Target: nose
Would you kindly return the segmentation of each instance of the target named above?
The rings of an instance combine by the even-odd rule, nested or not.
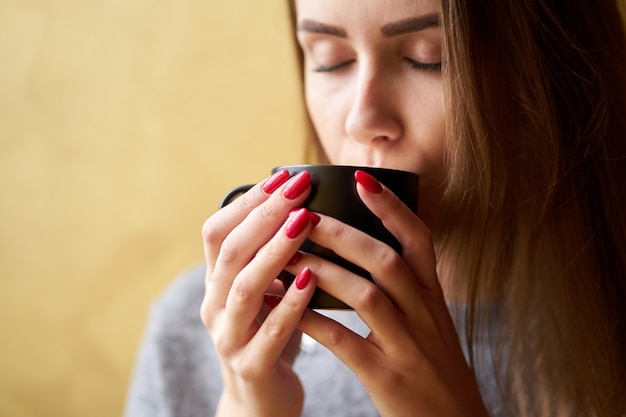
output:
[[[367,68],[359,72],[354,89],[353,98],[345,122],[345,130],[348,136],[363,144],[369,144],[382,141],[386,142],[398,140],[403,135],[403,126],[401,116],[397,109],[399,97],[394,93],[391,78]]]

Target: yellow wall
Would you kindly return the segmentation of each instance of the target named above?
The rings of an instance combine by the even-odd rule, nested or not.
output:
[[[222,194],[233,185],[262,179],[273,165],[301,161],[303,146],[296,71],[289,36],[284,0],[0,0],[0,416],[113,416],[121,413],[131,369],[150,303],[177,273],[201,260],[200,224],[214,211]]]

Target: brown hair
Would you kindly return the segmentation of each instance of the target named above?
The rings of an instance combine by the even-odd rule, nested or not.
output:
[[[472,365],[505,369],[499,386],[507,408],[515,415],[553,415],[573,410],[580,415],[615,416],[626,415],[626,163],[626,40],[618,0],[573,0],[565,3],[558,0],[441,0],[441,23],[444,34],[444,82],[447,110],[445,221],[434,234],[441,277],[453,277],[446,284],[447,292],[467,297],[466,338],[471,351],[475,341],[486,335],[493,340],[495,363],[483,364],[471,353]],[[498,298],[500,307],[499,332],[488,335],[488,318],[479,306]],[[312,131],[312,145],[319,150],[319,142]],[[295,23],[293,1],[289,1]]]
[[[447,64],[445,71],[448,111],[447,165],[448,169],[447,208],[453,208],[439,234],[441,253],[451,271],[457,291],[467,290],[469,323],[481,323],[476,306],[496,294],[501,301],[503,330],[500,342],[506,344],[507,381],[502,381],[506,398],[516,397],[518,412],[537,409],[553,415],[562,404],[584,414],[614,416],[626,413],[626,334],[624,301],[626,297],[626,109],[626,40],[616,1],[556,0],[514,1],[483,0],[478,2],[443,0],[442,17]],[[477,337],[473,326],[468,326],[470,342]]]

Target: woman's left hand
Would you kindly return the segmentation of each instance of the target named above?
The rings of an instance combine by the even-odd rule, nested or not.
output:
[[[338,323],[308,309],[298,327],[330,350],[355,373],[370,395],[381,416],[476,416],[487,415],[475,378],[464,357],[457,334],[445,302],[437,274],[435,255],[431,235],[425,224],[389,190],[383,186],[381,192],[371,192],[357,184],[359,195],[368,208],[382,220],[385,226],[402,244],[403,252],[401,256],[388,246],[337,220],[325,216],[311,234],[310,239],[369,271],[374,279],[373,283],[319,258],[306,254],[296,265],[290,266],[295,272],[307,264],[317,277],[319,287],[353,307],[371,331],[365,339]]]

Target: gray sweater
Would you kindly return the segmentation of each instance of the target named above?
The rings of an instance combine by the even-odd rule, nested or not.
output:
[[[204,294],[204,267],[197,267],[187,272],[177,279],[153,305],[143,342],[139,351],[125,409],[125,417],[201,417],[213,416],[222,390],[220,364],[209,335],[199,318],[200,305]],[[294,366],[302,381],[306,395],[302,416],[374,417],[379,415],[365,390],[351,371],[325,348],[305,335],[302,342],[302,350]],[[477,379],[488,409],[493,416],[502,416],[493,374],[477,374]],[[367,334],[368,329],[353,312],[329,311],[324,313],[341,322],[361,335]],[[484,348],[484,355],[488,355],[489,349]]]

